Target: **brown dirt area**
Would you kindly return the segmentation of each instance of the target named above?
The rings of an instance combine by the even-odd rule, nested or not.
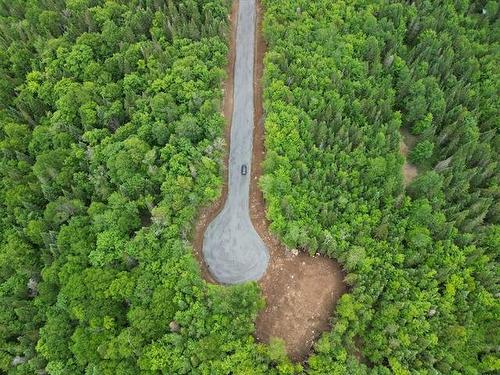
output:
[[[256,321],[255,339],[267,343],[271,337],[278,337],[284,340],[289,357],[295,361],[304,361],[310,353],[315,340],[319,337],[321,333],[330,329],[330,320],[337,300],[346,290],[343,272],[339,264],[328,258],[320,256],[310,257],[307,253],[299,252],[296,256],[290,251],[274,236],[268,230],[269,223],[266,218],[264,197],[257,183],[262,173],[262,162],[265,156],[264,141],[264,118],[262,102],[263,97],[261,81],[263,72],[263,58],[267,49],[262,34],[262,9],[258,1],[255,55],[254,98],[254,134],[252,168],[250,192],[250,214],[254,226],[270,251],[270,260],[267,271],[259,282],[267,306],[259,315]],[[208,271],[201,254],[204,233],[208,225],[222,209],[227,195],[227,184],[225,181],[221,197],[213,206],[202,210],[196,226],[193,243],[195,254],[201,265],[204,277],[208,282],[215,283]],[[228,70],[228,78],[225,83],[224,115],[226,119],[226,139],[229,140],[232,112],[234,57],[238,2],[234,0],[231,18],[232,23],[231,34],[231,49]],[[227,169],[223,178],[227,182]]]
[[[403,173],[405,186],[407,186],[417,177],[418,173],[417,167],[409,162],[407,160],[408,155],[411,150],[414,146],[416,142],[416,137],[409,132],[409,131],[405,129],[401,129],[400,132],[402,139],[400,145],[400,152],[402,156],[404,156],[405,160],[403,166]]]

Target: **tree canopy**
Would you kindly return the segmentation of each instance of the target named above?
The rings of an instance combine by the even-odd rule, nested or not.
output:
[[[227,66],[230,0],[0,0],[0,365],[0,373],[15,374],[368,374],[492,374],[500,372],[499,346],[498,251],[500,247],[499,152],[499,11],[497,2],[488,0],[398,1],[366,0],[261,0],[265,10],[264,33],[269,47],[264,61],[265,159],[261,182],[272,230],[289,247],[337,258],[345,268],[350,289],[332,312],[332,330],[322,335],[306,364],[292,364],[286,357],[282,341],[274,338],[268,346],[254,342],[254,319],[264,303],[256,283],[227,287],[207,284],[202,278],[189,241],[198,210],[221,195],[224,151],[221,84]],[[408,157],[420,174],[407,188],[403,185],[400,130],[413,134],[417,140]]]
[[[499,324],[498,282],[499,212],[499,70],[498,7],[495,1],[337,1],[265,0],[264,34],[270,45],[265,60],[264,82],[266,147],[265,174],[261,180],[272,230],[290,247],[334,257],[343,263],[351,289],[338,303],[332,331],[322,337],[308,363],[310,374],[410,374],[478,374],[499,372],[498,335],[491,334]],[[403,157],[399,154],[400,130],[405,129],[418,138],[408,158],[419,167],[419,177],[405,190],[402,173]]]
[[[0,180],[0,373],[19,374],[94,374],[290,373],[295,367],[284,357],[275,358],[265,346],[255,344],[253,322],[263,303],[256,283],[228,288],[205,284],[188,242],[198,208],[221,195],[224,120],[220,114],[221,86],[227,62],[229,0],[158,1],[154,0],[0,0],[0,69],[1,73],[0,106]]]

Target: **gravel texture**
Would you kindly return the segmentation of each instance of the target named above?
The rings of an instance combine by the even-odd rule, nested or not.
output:
[[[249,210],[249,195],[251,168],[254,117],[254,108],[253,97],[255,17],[256,13],[255,0],[240,0],[239,4],[236,49],[236,59],[234,73],[234,103],[231,130],[228,182],[228,196],[224,207],[217,217],[210,223],[204,235],[203,248],[203,254],[211,274],[218,282],[226,284],[234,284],[252,280],[257,280],[265,273],[269,260],[269,253],[264,243],[255,230],[250,219]],[[243,163],[247,165],[248,170],[246,175],[241,175],[241,167]]]

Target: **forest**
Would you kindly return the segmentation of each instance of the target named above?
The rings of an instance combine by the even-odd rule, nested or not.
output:
[[[266,159],[261,183],[272,228],[289,247],[322,253],[339,260],[346,271],[350,292],[339,299],[331,332],[323,336],[315,347],[316,353],[308,360],[308,374],[355,374],[369,372],[379,374],[494,374],[500,370],[498,327],[500,318],[498,263],[500,245],[499,156],[499,23],[497,2],[457,0],[429,1],[278,1],[265,0],[264,34],[269,46],[265,62]],[[403,159],[398,150],[404,129],[418,139],[408,158],[418,167],[418,177],[405,189],[401,172]]]
[[[189,237],[199,207],[220,195],[224,121],[219,111],[228,50],[227,44],[229,0],[160,1],[156,0],[111,1],[89,0],[0,0],[0,68],[2,77],[0,93],[1,201],[0,306],[0,374],[191,374],[254,374],[292,371],[280,345],[258,346],[252,337],[254,317],[263,303],[255,283],[226,288],[205,284],[190,249]]]
[[[268,44],[264,76],[266,157],[261,181],[272,231],[289,247],[338,259],[346,271],[349,288],[332,312],[332,329],[320,338],[306,363],[291,364],[280,341],[260,344],[253,337],[255,317],[265,304],[256,282],[228,287],[206,283],[192,253],[191,236],[199,209],[220,197],[223,182],[224,120],[221,114],[222,86],[228,61],[229,0],[0,0],[0,373],[11,374],[394,374],[495,374],[500,370],[498,250],[500,246],[499,134],[499,9],[497,1],[441,0],[390,1],[378,0],[264,0],[264,35]],[[418,167],[418,177],[407,187],[403,182],[403,158],[398,151],[404,130],[418,139],[408,158]]]

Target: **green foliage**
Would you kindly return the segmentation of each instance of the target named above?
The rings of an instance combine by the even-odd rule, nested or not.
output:
[[[411,152],[410,156],[410,160],[414,163],[420,165],[424,163],[430,159],[433,153],[434,145],[431,141],[427,140],[423,140],[415,145],[415,146]]]
[[[231,288],[208,286],[202,279],[187,242],[198,208],[217,197],[221,184],[224,121],[219,110],[221,103],[221,84],[227,59],[228,0],[152,1],[76,0],[68,1],[24,0],[0,1],[0,6],[0,71],[3,77],[0,89],[0,173],[2,180],[0,187],[0,373],[19,374],[48,373],[52,374],[227,373],[276,373],[279,366],[290,368],[282,374],[296,371],[286,359],[275,362],[264,347],[256,345],[252,336],[257,311],[263,307],[258,287],[253,283]],[[172,330],[173,321],[179,328]]]
[[[265,0],[264,32],[268,43],[264,77],[266,148],[265,173],[261,181],[272,229],[288,246],[337,258],[348,272],[347,279],[353,288],[338,303],[332,332],[325,334],[315,346],[316,352],[308,361],[308,373],[315,374],[422,374],[495,373],[498,369],[498,339],[490,334],[498,327],[497,274],[490,272],[498,267],[498,187],[499,167],[498,118],[498,8],[496,2],[442,1],[311,1],[290,0],[280,2]],[[400,127],[410,130],[418,140],[409,157],[419,165],[419,176],[405,191],[402,176],[402,158],[399,154]]]
[[[158,1],[154,0],[0,0],[0,246],[0,372],[11,374],[159,374],[294,374],[305,370],[289,362],[280,341],[258,346],[252,336],[255,317],[262,304],[258,288],[254,283],[227,288],[204,284],[187,243],[198,208],[217,197],[221,186],[223,142],[220,84],[227,58],[227,0]],[[338,302],[332,331],[322,335],[305,367],[308,374],[477,374],[498,372],[498,300],[499,196],[498,5],[496,1],[344,1],[264,0],[265,14],[264,30],[269,46],[265,61],[266,158],[261,182],[273,231],[288,245],[341,260],[352,288]],[[420,166],[418,178],[404,190],[399,147],[401,127],[412,131],[418,142],[409,157]]]

